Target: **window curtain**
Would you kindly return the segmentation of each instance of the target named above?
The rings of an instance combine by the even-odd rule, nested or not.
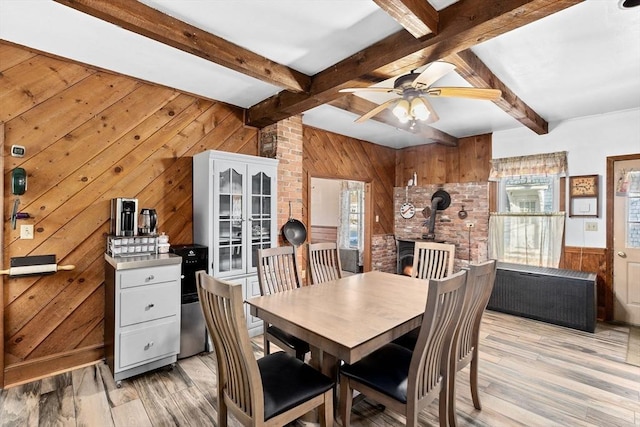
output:
[[[567,152],[562,152],[548,153],[533,155],[495,159],[491,160],[491,169],[489,177],[489,181],[498,181],[503,178],[530,175],[551,175],[566,176],[568,167],[567,156]]]
[[[342,181],[341,186],[339,204],[340,212],[337,232],[338,238],[338,246],[341,248],[349,248],[349,215],[350,209],[349,186],[349,181]]]
[[[364,247],[363,236],[364,226],[363,222],[364,196],[364,182],[354,181],[346,181],[342,181],[340,195],[340,212],[338,228],[337,232],[338,236],[338,246],[341,248],[348,248],[352,247],[350,243],[350,214],[357,213],[358,220],[356,225],[358,236],[358,246],[359,264],[362,265],[362,260]],[[350,193],[357,191],[359,203],[355,206],[351,206]]]
[[[538,214],[532,213],[521,214],[513,213],[491,213],[489,223],[489,257],[504,262],[558,268],[561,254],[565,214],[561,212],[559,213]]]

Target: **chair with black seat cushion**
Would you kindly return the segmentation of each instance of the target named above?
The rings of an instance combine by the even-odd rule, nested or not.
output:
[[[255,359],[247,329],[243,305],[242,284],[234,284],[215,279],[200,270],[197,274],[198,294],[208,331],[212,338],[217,365],[218,409],[218,427],[226,427],[229,411],[245,426],[282,426],[295,420],[315,408],[319,408],[321,425],[331,427],[333,423],[334,382],[307,364],[283,352],[266,355],[259,360]]]
[[[337,243],[333,242],[321,242],[319,243],[309,243],[307,247],[308,248],[309,268],[312,285],[341,278],[342,274],[340,259]]]
[[[448,276],[453,273],[455,256],[455,245],[442,243],[430,242],[415,242],[414,247],[413,263],[411,271],[411,277],[428,280],[431,279],[440,279]],[[414,329],[394,341],[396,343],[412,350],[415,346],[418,335],[418,329]]]
[[[298,288],[301,286],[295,253],[292,246],[258,249],[258,278],[261,295],[267,295],[279,292]],[[270,354],[270,343],[273,343],[286,352],[302,360],[310,350],[309,343],[288,333],[279,328],[265,322],[264,331],[264,354]]]
[[[459,326],[456,331],[450,364],[449,404],[449,421],[452,426],[456,425],[456,404],[455,396],[456,372],[470,364],[470,386],[473,403],[476,409],[481,409],[478,390],[478,368],[479,346],[479,334],[482,317],[491,295],[495,280],[497,265],[496,260],[491,260],[478,264],[470,264],[467,276],[467,295],[465,299],[465,305]]]
[[[415,348],[413,351],[394,343],[389,343],[355,363],[350,365],[345,364],[340,369],[340,410],[343,426],[349,427],[353,394],[353,390],[357,390],[364,395],[406,416],[406,426],[416,426],[419,412],[435,399],[439,398],[439,418],[441,427],[448,425],[448,380],[449,362],[454,333],[460,319],[466,288],[466,271],[462,271],[443,279],[433,279],[429,281],[426,307]]]

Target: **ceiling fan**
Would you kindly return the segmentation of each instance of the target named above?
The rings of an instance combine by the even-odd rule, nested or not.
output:
[[[438,120],[437,114],[428,100],[427,97],[457,97],[482,100],[497,100],[501,95],[501,91],[497,89],[490,89],[467,87],[431,87],[436,81],[455,69],[455,65],[447,62],[438,61],[430,63],[422,73],[413,72],[398,77],[394,82],[394,88],[375,87],[361,88],[351,88],[341,89],[340,92],[350,93],[361,92],[378,92],[395,93],[401,96],[388,100],[354,120],[360,123],[378,114],[388,107],[394,105],[392,112],[398,118],[401,123],[409,123],[414,124],[416,120],[432,123]]]

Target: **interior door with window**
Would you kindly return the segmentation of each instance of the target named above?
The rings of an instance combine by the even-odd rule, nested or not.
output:
[[[613,249],[614,320],[640,326],[640,159],[616,161],[614,166],[615,185],[613,231],[614,245]]]

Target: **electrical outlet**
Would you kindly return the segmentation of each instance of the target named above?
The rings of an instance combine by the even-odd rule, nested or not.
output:
[[[475,227],[474,226],[474,224],[469,222],[470,223],[466,223],[466,227],[471,228]]]
[[[585,222],[585,231],[597,231],[598,229],[598,223],[596,222]]]
[[[23,239],[33,239],[34,237],[34,227],[31,223],[26,225],[21,225],[20,228],[20,238]]]

